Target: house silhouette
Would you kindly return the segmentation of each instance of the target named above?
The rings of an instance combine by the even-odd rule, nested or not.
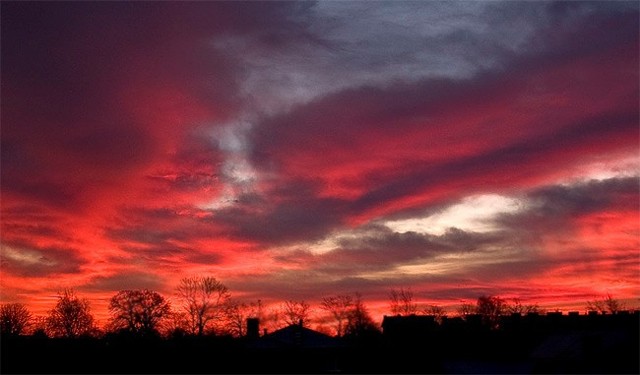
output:
[[[302,321],[297,324],[293,324],[270,333],[259,337],[259,322],[255,319],[246,323],[248,329],[246,348],[253,363],[245,363],[246,369],[250,373],[254,368],[257,372],[278,373],[329,373],[340,372],[341,355],[340,351],[346,349],[341,340],[303,326]]]
[[[304,349],[321,349],[338,348],[343,346],[340,340],[322,333],[303,326],[302,321],[297,324],[293,324],[258,338],[251,343],[251,347],[258,348],[289,349],[295,348]],[[258,329],[254,320],[251,324],[253,330]],[[258,337],[252,330],[251,337]]]

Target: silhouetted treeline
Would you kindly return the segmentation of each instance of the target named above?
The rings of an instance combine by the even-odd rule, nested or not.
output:
[[[433,315],[384,316],[382,332],[373,329],[338,337],[331,337],[307,328],[300,322],[271,333],[240,338],[210,335],[139,336],[124,330],[101,337],[49,338],[41,335],[19,336],[3,336],[1,343],[2,373],[304,373],[604,373],[639,374],[639,349],[640,313],[623,311],[615,314],[539,313],[502,315],[495,326],[486,323],[481,315],[473,314],[464,317],[444,318],[438,321]],[[258,329],[254,324],[249,329]]]
[[[278,308],[267,311],[261,302],[245,303],[233,299],[226,286],[212,277],[193,277],[183,279],[177,289],[181,304],[175,308],[159,293],[145,289],[120,291],[110,299],[109,310],[111,317],[106,326],[98,329],[87,300],[78,296],[71,289],[60,292],[56,303],[46,317],[33,318],[25,306],[18,303],[0,305],[1,360],[0,372],[6,373],[165,373],[477,373],[639,373],[639,311],[624,311],[621,303],[609,296],[588,302],[589,314],[543,313],[537,305],[522,304],[518,299],[507,300],[497,296],[480,296],[474,304],[462,303],[456,316],[448,316],[446,310],[436,305],[419,306],[410,289],[392,290],[389,295],[391,316],[384,316],[381,326],[373,320],[359,293],[327,296],[321,299],[321,332],[309,328],[312,306],[306,301],[286,301]]]

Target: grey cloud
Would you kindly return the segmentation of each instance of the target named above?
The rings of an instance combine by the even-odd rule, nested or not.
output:
[[[550,233],[569,231],[573,229],[574,218],[594,213],[611,211],[620,212],[636,212],[640,206],[640,197],[638,193],[640,179],[635,175],[634,177],[627,177],[611,178],[603,180],[593,180],[571,185],[558,185],[545,187],[529,192],[526,198],[530,203],[527,210],[511,214],[504,214],[495,219],[499,226],[513,230]]]
[[[178,267],[181,262],[204,264],[216,264],[222,262],[222,257],[213,250],[203,249],[195,244],[200,240],[213,239],[229,235],[206,219],[196,217],[202,212],[191,207],[178,207],[171,208],[152,209],[136,208],[122,209],[119,221],[103,229],[106,236],[117,243],[120,249],[127,252],[136,259],[143,259],[150,264],[171,267]],[[113,259],[117,263],[122,264],[123,259]]]
[[[77,250],[69,248],[47,247],[37,247],[23,243],[9,243],[5,242],[1,244],[0,253],[0,261],[3,272],[20,276],[37,277],[46,277],[52,275],[75,273],[80,272],[80,268],[84,262],[77,254]]]
[[[324,43],[292,44],[286,49],[268,50],[255,53],[255,48],[243,48],[236,51],[247,67],[246,90],[251,96],[271,98],[271,103],[304,102],[329,93],[366,84],[385,85],[396,80],[413,81],[430,77],[444,77],[455,78],[470,77],[479,71],[498,66],[510,55],[526,50],[526,41],[540,29],[547,25],[547,3],[526,3],[522,4],[475,2],[319,2],[299,13],[299,23],[308,33]],[[518,16],[517,23],[501,15],[505,12]]]
[[[183,241],[214,237],[220,233],[206,220],[197,217],[202,211],[191,206],[179,205],[173,206],[167,205],[162,208],[129,207],[120,209],[118,220],[103,229],[109,238],[119,241],[130,241],[142,244],[161,244],[171,240],[179,240]]]
[[[227,229],[229,236],[257,241],[264,245],[287,244],[303,241],[310,241],[324,237],[328,231],[343,224],[343,210],[345,205],[343,200],[318,197],[317,186],[314,182],[296,180],[292,180],[287,183],[282,184],[268,193],[269,199],[264,195],[251,193],[240,195],[234,205],[227,208],[214,211],[211,219],[214,223],[222,225]]]
[[[600,180],[592,180],[572,185],[559,185],[542,188],[529,194],[529,199],[535,202],[535,211],[546,216],[568,216],[582,215],[614,208],[618,211],[624,211],[628,212],[636,210],[640,202],[638,194],[640,179],[636,176],[631,177],[617,177]]]
[[[292,103],[304,103],[335,92],[364,85],[386,86],[397,81],[413,82],[427,78],[468,78],[488,70],[503,70],[514,57],[566,49],[564,34],[576,31],[576,26],[600,17],[619,17],[635,13],[624,4],[604,6],[596,2],[576,2],[566,6],[553,2],[422,2],[402,1],[398,2],[318,2],[302,8],[289,19],[297,25],[297,32],[287,36],[291,43],[280,44],[275,48],[263,48],[259,38],[244,40],[242,47],[229,50],[246,69],[243,84],[245,95],[251,104],[269,112],[287,111]],[[570,43],[582,47],[593,44],[591,36],[588,43]],[[302,33],[306,38],[295,38]]]
[[[393,270],[395,266],[421,261],[427,261],[439,255],[481,251],[487,247],[505,246],[505,241],[502,234],[466,232],[456,228],[451,228],[444,234],[440,236],[413,232],[397,233],[386,227],[372,225],[356,231],[347,237],[340,238],[336,248],[328,252],[318,255],[302,249],[287,255],[283,255],[276,258],[282,261],[297,263],[301,265],[312,264],[315,271],[324,273],[329,276],[347,277],[373,271]]]
[[[236,209],[228,209],[216,214],[216,220],[223,224],[228,226],[231,235],[240,238],[258,241],[265,245],[284,244],[301,241],[311,240],[323,237],[330,229],[338,226],[341,220],[339,216],[327,209],[322,207],[323,202],[320,198],[306,202],[295,202],[284,203],[270,209],[254,213]]]
[[[638,205],[638,177],[627,177],[565,185],[549,186],[532,191],[522,197],[524,204],[518,213],[497,215],[494,222],[499,230],[487,233],[475,233],[452,228],[440,236],[412,232],[398,233],[380,225],[369,225],[355,230],[352,236],[340,238],[335,249],[323,254],[314,254],[301,245],[297,251],[276,257],[277,261],[304,266],[304,270],[287,270],[268,276],[249,277],[233,281],[234,287],[268,294],[269,289],[280,290],[279,298],[314,298],[328,291],[343,293],[358,292],[384,300],[388,289],[411,286],[420,298],[475,301],[478,296],[488,294],[497,295],[512,294],[533,302],[541,291],[534,288],[536,276],[542,277],[548,271],[571,265],[576,277],[587,277],[602,266],[602,261],[620,270],[620,279],[635,278],[637,253],[632,251],[621,251],[616,254],[603,254],[603,249],[577,244],[559,258],[548,257],[536,240],[538,233],[570,239],[573,219],[582,215],[613,210],[617,212],[636,212]],[[437,255],[460,254],[465,252],[474,254],[475,261],[461,264],[459,268],[440,273],[407,274],[390,272],[381,279],[373,278],[371,272],[393,271],[396,266],[427,263]],[[573,291],[567,291],[567,296],[579,298]],[[508,284],[503,284],[503,280],[509,280]]]

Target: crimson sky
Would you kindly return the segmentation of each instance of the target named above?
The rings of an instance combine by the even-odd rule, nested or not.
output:
[[[106,301],[120,289],[150,288],[172,298],[180,277],[211,274],[227,285],[236,298],[277,303],[291,298],[317,304],[324,295],[358,292],[377,315],[385,312],[390,288],[411,288],[418,302],[451,307],[489,293],[550,307],[583,310],[586,300],[609,294],[636,308],[640,301],[639,11],[637,2],[511,2],[406,2],[20,2],[2,1],[1,26],[2,111],[1,136],[1,302],[25,302],[37,315],[51,308],[57,292],[69,286],[91,301],[96,315],[104,317]]]

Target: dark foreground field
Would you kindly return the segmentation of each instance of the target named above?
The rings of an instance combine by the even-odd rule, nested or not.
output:
[[[524,320],[505,321],[502,330],[486,330],[468,323],[443,325],[426,329],[403,318],[397,327],[388,326],[385,332],[358,338],[321,340],[310,330],[292,331],[293,342],[277,341],[266,336],[253,339],[224,337],[139,338],[116,336],[100,338],[54,339],[43,337],[23,336],[1,339],[1,374],[178,374],[251,373],[255,374],[300,373],[368,373],[389,374],[408,373],[431,374],[524,374],[543,373],[566,374],[640,374],[640,350],[638,314],[615,318],[567,317]]]

